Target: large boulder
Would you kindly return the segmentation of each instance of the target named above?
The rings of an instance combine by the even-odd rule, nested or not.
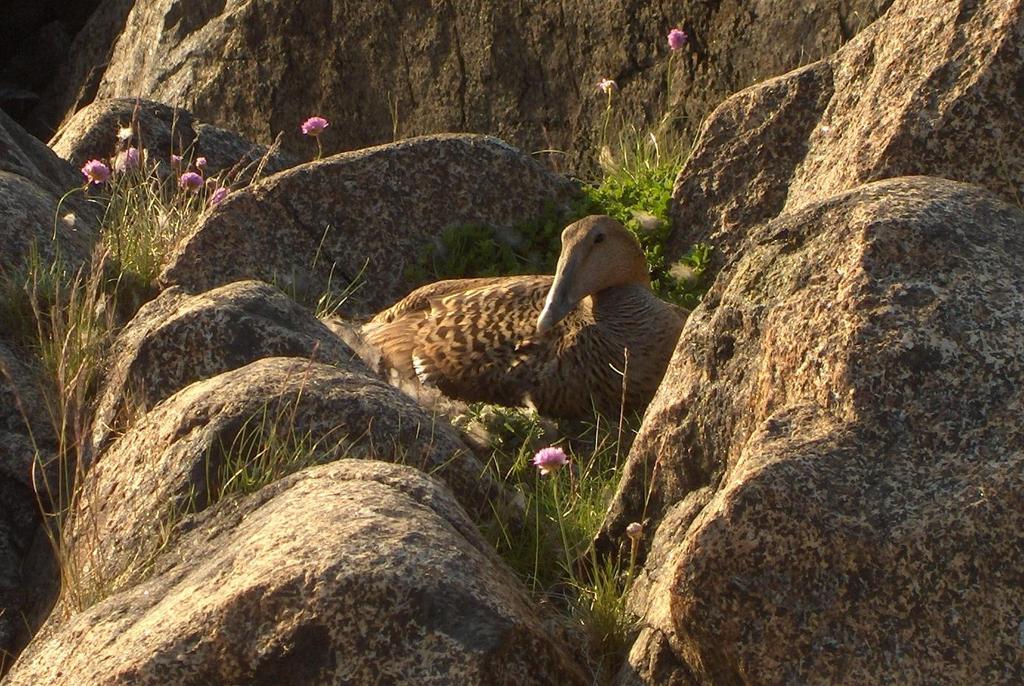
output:
[[[182,155],[188,163],[203,157],[207,160],[204,174],[215,175],[226,171],[233,181],[248,182],[258,169],[267,175],[294,165],[296,160],[276,150],[271,151],[265,146],[254,144],[236,134],[210,124],[197,121],[189,111],[138,98],[115,98],[96,101],[77,112],[64,124],[50,142],[50,146],[56,154],[78,167],[91,159],[111,159],[116,150],[132,145],[146,150],[147,159],[169,165],[171,154]],[[124,140],[118,140],[118,132],[124,128],[132,128],[132,136]]]
[[[706,121],[692,154],[675,184],[672,212],[675,230],[666,249],[671,256],[682,254],[692,242],[711,242],[721,263],[734,254],[752,228],[782,213],[877,179],[922,174],[978,183],[1014,203],[1024,202],[1024,124],[1024,57],[1019,48],[1024,38],[1024,7],[1019,0],[963,3],[940,0],[897,0],[883,17],[832,56],[781,77],[758,84],[728,99]]]
[[[472,131],[500,136],[527,150],[555,150],[569,153],[571,161],[595,151],[606,102],[594,85],[603,77],[614,78],[621,88],[615,107],[637,126],[655,125],[671,107],[670,128],[687,142],[705,115],[725,96],[752,83],[827,55],[882,13],[892,0],[767,0],[753,9],[745,0],[607,3],[596,0],[541,0],[522,5],[480,0],[442,5],[333,0],[312,6],[268,0],[186,3],[170,0],[137,1],[128,15],[97,89],[97,97],[146,97],[189,109],[208,121],[228,122],[245,137],[266,144],[283,130],[285,150],[307,155],[314,147],[299,134],[299,123],[314,113],[336,122],[323,138],[329,152],[360,148],[404,137],[446,131]],[[672,26],[684,26],[692,41],[668,79],[666,34]],[[96,31],[94,55],[107,55],[108,34]],[[110,22],[122,21],[124,0],[107,0],[119,10]],[[78,45],[71,50],[86,61],[90,51]],[[71,82],[66,89],[73,93],[83,89]],[[54,94],[63,103],[74,99]]]
[[[69,192],[85,183],[82,174],[55,155],[47,146],[34,138],[0,110],[0,267],[9,274],[23,266],[33,244],[44,263],[48,264],[59,254],[72,267],[84,262],[94,241],[98,215],[80,192]]]
[[[246,498],[225,502],[208,516],[182,523],[191,530],[157,560],[150,580],[124,591],[40,634],[4,681],[11,686],[68,683],[79,685],[332,684],[587,684],[567,642],[531,604],[524,590],[480,535],[447,489],[412,468],[349,460],[306,470]]]
[[[186,513],[200,511],[229,494],[278,477],[307,464],[356,457],[403,463],[433,474],[447,482],[464,506],[476,517],[490,516],[493,507],[514,517],[514,507],[446,421],[429,413],[397,390],[365,372],[360,363],[329,365],[302,358],[266,358],[185,387],[139,418],[97,458],[83,482],[73,517],[67,526],[65,576],[79,581],[64,588],[64,607],[85,607],[100,597],[138,581],[164,545],[174,522]]]
[[[685,326],[673,360],[633,447],[604,535],[614,539],[631,520],[642,520],[654,543],[633,598],[644,628],[619,683],[837,683],[1019,683],[1024,676],[1021,634],[1024,601],[1024,399],[1024,211],[972,185],[917,176],[876,182],[787,213],[748,233],[747,241]]]
[[[188,385],[243,366],[258,359],[277,356],[306,358],[325,363],[358,368],[354,352],[308,311],[268,284],[251,280],[230,284],[199,295],[189,296],[176,287],[170,288],[142,307],[114,341],[103,386],[99,394],[92,435],[93,454],[99,454],[113,435],[124,431],[134,417],[143,415],[162,401]]]
[[[448,227],[483,224],[500,229],[540,216],[553,205],[567,204],[575,197],[576,187],[510,146],[494,138],[468,135],[438,135],[342,154],[285,171],[230,196],[201,219],[196,229],[179,243],[160,279],[196,292],[238,279],[255,278],[278,283],[284,290],[312,304],[326,291],[338,300],[347,294],[342,313],[368,314],[383,309],[416,286],[406,276],[407,267],[417,265],[425,247]]]

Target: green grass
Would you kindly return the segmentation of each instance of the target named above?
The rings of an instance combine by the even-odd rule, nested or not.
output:
[[[288,475],[344,454],[351,443],[348,436],[333,437],[329,434],[315,439],[310,431],[298,432],[295,427],[294,415],[302,394],[291,403],[272,413],[268,404],[258,415],[250,417],[228,443],[212,447],[207,459],[208,466],[220,462],[216,475],[207,475],[208,491],[207,506],[226,498],[252,493]]]
[[[508,487],[522,496],[527,515],[525,524],[518,526],[497,517],[481,526],[486,537],[537,598],[560,609],[570,630],[577,635],[590,659],[595,683],[608,683],[624,658],[633,634],[634,622],[626,611],[625,598],[631,579],[631,570],[614,561],[596,558],[589,547],[603,520],[607,506],[619,480],[622,464],[640,422],[635,417],[620,426],[597,415],[589,422],[553,422],[541,420],[533,411],[478,404],[459,423],[480,423],[491,437],[491,454],[486,468]],[[570,463],[556,474],[541,476],[530,460],[538,448],[554,444],[564,448]]]

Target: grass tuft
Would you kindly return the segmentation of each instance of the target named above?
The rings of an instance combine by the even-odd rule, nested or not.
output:
[[[491,454],[486,469],[522,497],[527,515],[526,524],[518,527],[498,516],[481,526],[483,533],[536,597],[560,609],[571,631],[579,635],[591,662],[595,683],[608,683],[625,657],[634,629],[634,620],[626,610],[625,596],[632,579],[632,570],[619,568],[617,562],[596,559],[589,546],[600,527],[621,472],[622,463],[638,427],[640,418],[632,417],[621,427],[597,415],[588,422],[552,422],[542,419],[530,410],[475,404],[459,423],[480,423],[491,437]],[[554,444],[562,447],[569,457],[569,464],[558,473],[542,477],[530,461],[538,447]]]
[[[282,478],[310,466],[322,463],[346,452],[351,443],[346,435],[333,439],[329,434],[315,439],[310,431],[298,432],[295,427],[294,416],[301,394],[284,413],[291,413],[290,417],[280,411],[271,413],[268,404],[259,414],[249,418],[228,444],[217,446],[216,450],[222,457],[215,481],[207,477],[210,488],[208,505],[229,497],[253,493]],[[219,462],[210,454],[208,464]]]
[[[48,256],[33,243],[23,261],[15,266],[0,266],[0,338],[23,353],[35,376],[46,411],[46,418],[23,416],[24,424],[35,447],[36,465],[33,474],[45,531],[57,557],[61,584],[60,606],[66,613],[82,609],[138,578],[170,540],[170,530],[185,512],[174,510],[155,524],[159,532],[151,546],[139,551],[124,573],[104,575],[102,561],[89,559],[91,552],[72,539],[68,517],[77,510],[83,474],[92,460],[90,435],[96,399],[111,344],[119,329],[149,299],[156,295],[155,281],[174,244],[191,230],[218,188],[226,188],[250,170],[239,168],[206,180],[202,186],[191,191],[179,187],[177,172],[155,162],[142,150],[136,168],[114,172],[105,184],[74,189],[64,196],[78,193],[102,207],[99,239],[88,264],[75,268],[62,257],[55,236],[61,225],[59,204],[55,218],[54,255]],[[39,419],[48,420],[46,435],[38,435]],[[276,145],[257,164],[254,180]],[[112,168],[115,158],[124,158],[124,151],[109,159]]]

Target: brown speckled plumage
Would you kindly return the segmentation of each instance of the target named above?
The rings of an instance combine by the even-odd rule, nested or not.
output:
[[[520,276],[442,281],[424,286],[372,319],[362,330],[368,341],[381,349],[385,363],[401,375],[435,386],[447,395],[467,401],[484,401],[513,406],[532,404],[543,415],[571,418],[587,416],[594,408],[608,415],[618,415],[622,400],[622,374],[628,349],[626,411],[642,411],[651,399],[663,375],[684,321],[685,311],[658,299],[650,289],[647,267],[638,245],[623,226],[609,217],[588,217],[568,227],[562,235],[563,246],[556,276]]]

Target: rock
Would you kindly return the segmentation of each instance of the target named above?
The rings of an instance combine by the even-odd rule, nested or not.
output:
[[[261,175],[269,175],[296,166],[299,162],[299,158],[291,154],[282,152],[278,147],[270,148],[266,146],[255,144],[232,131],[208,123],[194,122],[193,126],[196,136],[195,154],[205,156],[211,173],[221,170],[228,170],[246,182],[252,179],[255,171],[259,169]]]
[[[26,88],[37,94],[52,79],[60,65],[66,57],[72,37],[60,21],[49,21],[33,29],[26,35],[18,37],[21,39],[18,51],[7,60],[2,69],[2,81],[17,83],[19,87]]]
[[[209,515],[182,522],[187,533],[157,560],[151,579],[113,596],[38,636],[6,679],[9,686],[65,682],[72,673],[76,684],[327,684],[350,683],[467,684],[586,684],[564,638],[549,626],[446,488],[409,467],[347,460],[303,471],[245,498],[225,502]]]
[[[316,113],[336,122],[323,139],[329,153],[365,147],[405,137],[447,131],[469,131],[497,135],[526,150],[564,150],[573,168],[581,158],[595,154],[607,102],[595,84],[606,76],[619,82],[616,110],[642,129],[656,125],[671,105],[670,127],[681,141],[690,141],[701,120],[725,96],[758,81],[829,54],[882,13],[892,0],[764,0],[754,9],[745,1],[628,3],[540,0],[531,3],[481,2],[398,8],[376,2],[332,0],[316,8],[264,0],[253,2],[182,3],[175,0],[136,1],[112,52],[96,97],[146,97],[189,109],[206,120],[230,123],[241,135],[267,145],[282,131],[285,151],[310,156],[314,146],[299,133],[299,123]],[[671,104],[665,102],[668,59],[667,31],[679,24],[693,37],[689,46],[673,64]],[[108,36],[98,32],[94,54],[104,54]]]
[[[4,5],[4,21],[0,29],[0,106],[5,112],[17,115],[29,110],[38,101],[38,95],[27,81],[31,81],[34,74],[25,72],[24,53],[38,53],[36,42],[51,10],[52,1],[8,0]],[[43,70],[50,66],[44,63]]]
[[[24,320],[28,313],[27,296],[22,298],[27,282],[26,266],[34,258],[46,269],[59,258],[71,270],[84,264],[95,238],[96,214],[80,196],[61,198],[68,189],[81,185],[81,176],[0,111],[0,656],[15,656],[34,627],[39,606],[53,601],[47,594],[54,575],[29,558],[33,547],[39,542],[40,506],[51,494],[32,480],[37,457],[47,463],[56,450],[56,440],[49,418],[49,412],[34,372],[21,358],[26,343],[19,335],[35,325]],[[9,666],[9,659],[0,657],[0,674]]]
[[[68,228],[62,220],[57,218],[59,197],[55,197],[23,177],[0,170],[0,256],[0,266],[11,275],[14,280],[26,283],[26,278],[19,278],[31,255],[37,255],[42,266],[51,265],[60,254],[71,266],[80,266],[85,260],[90,246],[95,237],[94,224],[90,221],[92,213],[80,215],[74,210],[81,209],[87,213],[88,209],[73,201],[60,204],[60,215],[72,218],[74,226],[83,225],[81,232]],[[55,226],[60,235],[60,241],[51,241]]]
[[[83,178],[81,173],[56,156],[45,144],[35,139],[0,110],[0,172],[19,176],[32,183],[47,193],[59,197],[72,188],[83,185]]]
[[[0,675],[10,664],[10,656],[17,655],[27,642],[31,628],[25,617],[37,601],[36,592],[39,586],[45,584],[45,580],[31,577],[34,570],[24,564],[40,526],[40,516],[33,491],[5,476],[0,481],[0,573],[0,629],[0,646],[4,657],[0,659]],[[7,463],[6,445],[0,444],[0,460]],[[0,435],[0,442],[6,438]]]
[[[46,578],[37,567],[27,561],[40,524],[39,506],[32,477],[38,449],[40,458],[45,460],[53,449],[53,431],[46,421],[46,407],[30,372],[4,344],[0,341],[0,655],[15,656],[28,640],[29,624],[25,617],[33,614],[46,591]],[[0,657],[0,675],[10,666],[9,661]],[[39,496],[45,499],[47,494],[43,491]]]
[[[730,98],[707,119],[692,154],[676,183],[671,213],[675,230],[665,251],[670,255],[681,255],[692,242],[711,242],[721,264],[734,254],[752,228],[780,214],[874,180],[905,175],[925,174],[980,184],[1015,204],[1024,200],[1024,138],[1015,134],[1024,126],[1023,56],[1019,50],[1024,12],[1020,2],[951,3],[940,0],[897,0],[883,17],[832,56],[781,77],[758,84]]]
[[[749,233],[746,243],[687,322],[671,366],[637,437],[603,534],[605,543],[618,538],[627,522],[643,519],[655,541],[633,601],[644,617],[643,630],[619,683],[667,683],[666,672],[683,683],[737,683],[755,679],[767,683],[1018,683],[1024,675],[1019,626],[1024,613],[1024,438],[1018,420],[1024,405],[1024,212],[971,185],[919,176],[880,181],[783,214]]]
[[[296,161],[279,152],[270,153],[265,146],[256,145],[228,131],[196,121],[190,112],[147,100],[124,98],[97,101],[79,111],[65,123],[50,143],[55,153],[77,167],[92,159],[111,159],[117,150],[130,145],[144,148],[149,158],[170,167],[170,154],[184,155],[186,163],[202,156],[207,159],[206,176],[232,171],[231,176],[242,183],[247,183],[261,164],[263,172],[269,174],[294,165]],[[117,136],[119,129],[130,126],[134,129],[134,136],[119,147]]]
[[[0,111],[0,267],[11,271],[21,267],[34,243],[45,264],[52,262],[58,252],[72,268],[81,265],[87,258],[95,239],[98,215],[81,193],[64,194],[84,183],[81,173],[70,166]]]
[[[55,445],[54,429],[48,420],[46,401],[40,388],[38,376],[0,339],[0,436],[6,436],[0,442],[5,447],[0,464],[0,476],[18,481],[25,487],[31,487],[31,469],[34,458],[34,444],[40,448],[53,449]]]
[[[93,454],[99,454],[115,434],[123,432],[132,418],[143,415],[163,400],[191,384],[243,366],[258,359],[269,357],[298,357],[341,366],[358,368],[354,353],[311,313],[268,284],[249,281],[233,283],[196,296],[189,296],[176,287],[165,290],[155,299],[144,305],[118,336],[111,351],[109,368],[98,401],[92,437]]]
[[[85,23],[90,13],[100,4],[100,0],[86,0],[70,3],[53,0],[6,0],[4,4],[4,22],[0,29],[0,107],[33,133],[37,133],[33,112],[40,100],[40,96],[67,60],[71,39]]]
[[[83,483],[77,511],[70,525],[69,566],[84,583],[64,600],[72,606],[89,604],[92,598],[134,582],[166,541],[167,524],[187,512],[201,511],[250,476],[241,473],[242,465],[258,464],[267,478],[280,476],[281,468],[296,461],[325,462],[347,457],[363,457],[403,463],[437,475],[446,481],[466,508],[476,516],[491,515],[493,505],[515,516],[511,504],[448,423],[424,410],[395,389],[361,370],[361,365],[332,366],[297,358],[266,358],[183,388],[140,418],[98,457]],[[258,453],[258,445],[270,445],[272,449]]]
[[[366,314],[385,308],[416,286],[404,276],[407,267],[416,265],[425,246],[446,228],[479,223],[502,229],[542,215],[547,207],[570,202],[577,190],[569,181],[543,169],[539,164],[501,141],[484,136],[444,135],[415,139],[331,157],[283,172],[232,195],[202,218],[197,228],[180,242],[161,276],[161,282],[196,292],[238,279],[255,278],[273,282],[311,304],[325,291],[340,299],[347,287],[360,286],[344,303],[343,314]]]

